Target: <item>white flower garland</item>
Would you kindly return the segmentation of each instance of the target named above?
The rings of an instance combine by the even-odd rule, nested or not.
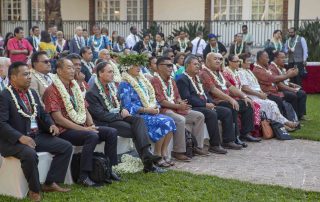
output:
[[[169,86],[167,88],[166,84],[165,83],[159,74],[155,72],[154,75],[154,77],[156,77],[161,81],[163,93],[164,93],[166,100],[172,103],[174,103],[174,91],[173,87],[172,80],[173,79],[169,78],[168,83]],[[170,95],[168,97],[167,90],[168,88],[169,87],[170,91]]]
[[[34,119],[35,119],[37,115],[37,103],[36,105],[35,100],[30,89],[27,91],[31,99],[31,103],[30,103],[32,106],[33,110],[33,114],[31,115],[27,114],[23,111],[18,103],[17,99],[15,95],[12,90],[12,86],[9,86],[5,88],[10,92],[10,93],[13,100],[16,106],[18,113],[22,115],[22,116],[31,119],[29,120]]]
[[[109,62],[113,69],[114,75],[114,81],[118,83],[121,82],[122,79],[121,76],[118,66],[112,61],[110,60]]]
[[[226,89],[227,88],[226,85],[226,81],[221,73],[219,71],[218,73],[220,76],[222,80],[221,82],[217,75],[214,74],[213,71],[206,67],[202,67],[209,72],[209,73],[214,79],[222,89]]]
[[[283,46],[280,40],[280,42],[278,41],[277,41],[273,38],[271,41],[273,44],[276,50],[277,51],[281,51]],[[278,50],[278,43],[280,47],[279,48]]]
[[[185,52],[188,46],[188,40],[185,39],[182,43],[182,41],[180,39],[179,37],[178,41],[180,49],[180,52]],[[186,46],[182,47],[182,45],[183,44]]]
[[[217,43],[215,48],[214,46],[214,49],[210,44],[211,52],[218,53],[219,53],[219,48]]]
[[[103,35],[100,36],[99,45],[98,42],[96,40],[96,36],[94,35],[92,36],[93,40],[93,44],[94,52],[99,52],[100,49],[102,45],[103,41]]]
[[[269,70],[268,70],[260,65],[256,63],[254,63],[255,68],[256,67],[264,70],[271,75],[272,75],[272,72]]]
[[[76,101],[79,104],[76,110],[70,100],[70,95],[64,85],[60,79],[57,75],[52,75],[52,79],[53,83],[56,87],[60,94],[64,104],[67,112],[71,120],[78,124],[84,124],[86,120],[86,111],[84,99],[80,88],[78,84],[75,80],[72,80],[71,82],[73,86],[71,89]]]
[[[238,56],[242,53],[244,45],[244,41],[242,41],[240,48],[240,50],[238,54],[237,49],[238,45],[236,41],[234,49],[234,54]]]
[[[279,68],[277,64],[273,62],[270,63],[275,66],[278,71],[280,75],[282,75],[286,74],[286,70],[284,69],[283,71]],[[283,84],[289,85],[289,79],[287,79],[283,81],[285,83]]]
[[[112,170],[117,173],[119,174],[128,173],[136,173],[142,171],[144,166],[140,158],[134,157],[128,154],[123,154],[121,158],[121,163],[117,164],[119,165],[112,166]]]
[[[293,52],[294,52],[299,36],[300,35],[296,35],[295,40],[292,47],[290,47],[290,41],[293,39],[291,37],[289,38],[288,43],[288,48]]]
[[[59,48],[60,52],[62,52],[65,45],[66,41],[65,39],[62,40],[62,44],[61,46],[57,40],[56,45],[56,47]]]
[[[155,92],[150,82],[146,78],[143,74],[144,73],[140,72],[138,77],[137,78],[141,83],[143,85],[144,89],[148,91],[147,93],[144,93],[136,79],[135,79],[130,75],[126,72],[123,72],[122,76],[123,80],[127,81],[134,89],[137,93],[144,107],[149,107],[153,108],[157,106],[156,102],[155,93]]]
[[[74,38],[78,49],[80,50],[82,46],[82,42],[81,44],[82,41],[81,38],[82,40],[82,37],[78,37],[77,35],[74,35]]]
[[[115,102],[115,104],[116,106],[113,105],[112,101],[111,101],[108,99],[106,94],[100,83],[99,79],[96,76],[95,80],[95,84],[98,88],[99,90],[99,94],[103,97],[105,104],[107,107],[108,111],[110,111],[115,108],[120,109],[120,104],[117,98],[116,93],[112,90],[114,89],[109,88],[110,94],[112,97],[112,98]]]
[[[46,88],[48,87],[48,84],[47,83],[40,74],[33,69],[31,69],[30,72],[34,75],[37,80],[39,80],[43,87]]]
[[[186,72],[182,73],[187,76],[187,77],[191,82],[198,95],[202,95],[206,97],[205,93],[203,89],[203,87],[200,81],[200,79],[197,74],[195,77],[195,79],[197,83],[197,86],[194,82],[191,76],[189,76]]]

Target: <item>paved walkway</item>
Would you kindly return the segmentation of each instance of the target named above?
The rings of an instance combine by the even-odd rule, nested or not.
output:
[[[218,176],[224,178],[231,178],[261,184],[270,184],[307,190],[320,191],[320,142],[302,140],[280,141],[274,139],[257,143],[249,143],[249,147],[239,151],[228,150],[228,155],[220,155],[212,154],[207,157],[195,157],[191,162],[187,163],[177,162],[174,169],[186,171],[199,174],[206,174]]]

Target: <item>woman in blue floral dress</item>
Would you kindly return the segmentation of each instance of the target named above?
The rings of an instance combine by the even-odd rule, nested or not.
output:
[[[155,154],[164,157],[158,164],[159,166],[166,167],[173,165],[173,162],[168,159],[168,146],[172,137],[173,133],[177,130],[173,119],[165,115],[159,114],[159,106],[156,100],[154,90],[152,86],[148,80],[144,77],[138,65],[133,65],[126,68],[122,75],[123,80],[120,84],[118,93],[121,100],[121,104],[123,108],[127,109],[131,115],[136,116],[140,116],[144,119],[147,126],[150,139],[155,143]]]

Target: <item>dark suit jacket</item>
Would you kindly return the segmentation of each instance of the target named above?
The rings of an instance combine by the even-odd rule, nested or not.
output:
[[[96,125],[106,125],[109,123],[116,121],[123,120],[120,114],[118,113],[110,113],[108,110],[103,98],[99,93],[99,88],[95,85],[94,85],[87,91],[86,96],[86,101],[87,101],[89,105],[88,109]]]
[[[77,43],[75,38],[73,38],[70,40],[70,44],[69,47],[70,53],[74,53],[79,54],[80,53],[80,49],[78,48]]]
[[[92,75],[88,69],[85,65],[85,63],[84,65],[81,61],[81,71],[85,76],[85,81],[88,83]]]
[[[136,43],[132,50],[137,51],[135,52],[141,53],[145,51],[146,51],[144,46],[143,41],[140,41]],[[155,48],[155,44],[153,43],[149,43],[148,48],[147,46],[147,51],[152,52],[153,52],[153,51]]]
[[[35,47],[33,43],[33,39],[32,36],[30,36],[26,38],[30,44],[31,44],[33,48],[33,52],[37,51],[36,50]],[[38,45],[39,45],[39,44],[38,43]]]
[[[22,135],[26,135],[30,132],[30,128],[31,122],[29,118],[26,118],[19,114],[9,91],[6,89],[0,93],[0,151],[1,155],[5,156],[9,156],[14,154],[20,151],[24,146],[17,141]],[[41,104],[38,96],[36,92],[31,89],[33,95],[37,104],[37,109],[38,113],[36,118],[39,128],[39,132],[48,132],[49,127],[54,124],[49,114],[45,112]],[[22,110],[26,111],[25,105],[24,105],[17,92],[13,88],[13,91],[16,95],[19,104]],[[30,101],[32,100],[28,95]]]
[[[206,107],[206,103],[213,103],[213,100],[208,95],[206,92],[207,100],[201,99],[199,95],[198,95],[191,82],[187,77],[186,75],[182,74],[178,80],[176,82],[180,95],[182,99],[186,99],[188,100],[188,104],[192,105],[192,107]]]
[[[223,53],[223,52],[227,53],[227,49],[226,48],[222,43],[218,41],[217,43],[218,45],[219,53]],[[203,51],[203,58],[206,59],[207,54],[211,52],[211,49],[210,44],[207,44],[204,50]]]

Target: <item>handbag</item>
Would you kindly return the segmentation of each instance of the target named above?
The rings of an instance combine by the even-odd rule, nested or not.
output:
[[[293,139],[290,135],[286,130],[283,124],[280,123],[275,121],[271,120],[271,123],[270,124],[272,128],[274,134],[277,139],[282,140],[289,140]]]
[[[110,162],[108,157],[107,157],[102,153],[94,152],[93,157],[93,161],[92,170],[89,174],[90,179],[94,181],[96,183],[102,183],[111,178],[111,167]],[[73,155],[71,163],[71,173],[73,181],[76,182],[78,181],[80,173],[80,165],[81,153],[78,153]]]
[[[263,111],[262,110],[261,117],[261,128],[264,140],[265,139],[269,139],[273,138],[274,134],[273,135],[273,130],[270,124],[270,120],[267,117],[266,113]]]
[[[191,159],[194,156],[193,151],[194,148],[198,147],[198,143],[195,137],[196,136],[194,136],[187,130],[185,130],[185,134],[186,148],[186,156],[190,157]]]

